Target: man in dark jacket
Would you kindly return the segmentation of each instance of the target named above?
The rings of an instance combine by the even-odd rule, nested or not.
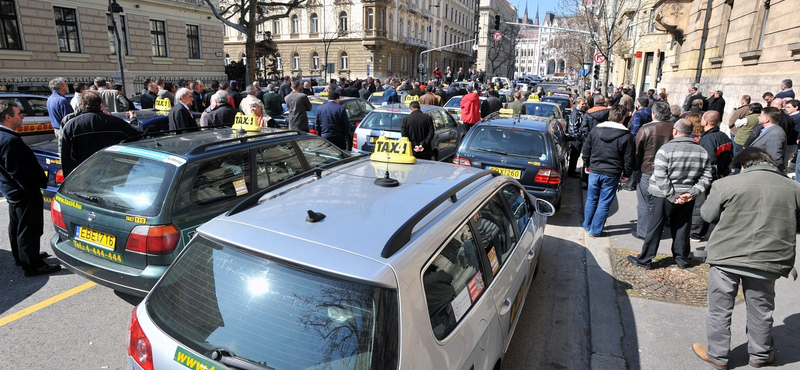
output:
[[[709,92],[709,96],[707,100],[708,106],[708,110],[711,111],[711,110],[716,111],[720,114],[720,118],[724,114],[725,102],[723,98],[723,92],[720,90],[712,90]]]
[[[198,127],[197,123],[194,118],[191,112],[191,108],[193,103],[193,96],[191,91],[186,88],[181,88],[176,92],[175,103],[170,112],[168,117],[169,121],[169,130],[176,130],[188,128],[194,128]]]
[[[212,96],[219,90],[220,85],[219,81],[215,80],[211,80],[210,88],[203,94],[203,105],[207,108],[211,106],[211,105],[210,101]]]
[[[225,90],[220,90],[211,98],[217,100],[217,106],[212,111],[208,113],[207,121],[209,126],[214,126],[223,125],[232,126],[238,110],[231,106],[229,102],[230,98],[228,94]]]
[[[9,241],[16,266],[22,266],[26,276],[33,276],[60,272],[61,266],[48,264],[44,260],[47,255],[40,252],[40,239],[43,234],[43,200],[39,189],[47,186],[47,178],[32,151],[15,131],[23,125],[23,115],[13,101],[0,99],[0,189],[8,204],[9,225],[8,230]]]
[[[402,137],[407,137],[411,143],[413,148],[413,155],[419,159],[432,159],[432,147],[434,135],[434,124],[432,118],[428,115],[422,112],[418,101],[413,101],[409,104],[410,114],[403,118],[401,125],[401,133]]]
[[[65,178],[80,164],[93,154],[109,146],[117,144],[126,139],[140,135],[132,126],[120,118],[103,113],[102,100],[99,94],[93,91],[86,91],[81,97],[81,114],[67,122],[63,130],[61,140],[61,156],[63,173]]]
[[[264,103],[265,109],[264,113],[274,118],[279,117],[283,114],[282,102],[282,98],[275,91],[275,87],[272,83],[267,86],[267,91],[263,94],[262,99]]]
[[[195,112],[202,112],[205,108],[203,101],[203,94],[204,86],[202,82],[198,80],[190,83],[190,88],[192,92],[193,100],[192,106],[189,107]]]
[[[726,177],[715,182],[709,196],[701,210],[702,215],[705,221],[718,224],[706,247],[707,255],[706,261],[710,266],[708,280],[708,303],[706,327],[708,347],[696,342],[691,348],[699,358],[720,369],[727,368],[730,350],[732,313],[740,284],[745,292],[749,365],[758,368],[768,365],[775,360],[775,345],[772,333],[775,302],[775,282],[779,277],[797,276],[794,268],[796,253],[797,216],[800,211],[800,185],[779,172],[769,154],[758,148],[746,148],[733,159],[734,167],[743,169],[738,175]],[[764,215],[763,207],[768,207],[769,216]]]
[[[584,208],[584,218],[583,227],[590,236],[595,237],[600,236],[607,218],[610,205],[616,197],[616,190],[619,183],[626,183],[633,170],[633,138],[629,131],[622,123],[628,115],[625,109],[622,105],[615,105],[608,109],[609,121],[598,124],[589,134],[585,141],[583,148],[583,161],[586,165],[584,171],[589,174],[586,204]]]
[[[283,99],[292,92],[291,85],[291,77],[287,76],[285,76],[283,81],[280,85],[278,91],[278,95]]]
[[[349,121],[344,108],[339,103],[339,95],[335,92],[331,92],[328,97],[328,101],[317,108],[316,117],[315,129],[318,134],[343,150],[347,150],[347,139],[349,135]]]
[[[650,100],[646,97],[639,97],[637,100],[637,108],[636,112],[632,115],[630,127],[631,134],[635,137],[642,125],[643,125],[652,121],[652,110],[649,108],[650,104]]]
[[[480,113],[481,111],[481,118],[484,118],[490,114],[499,111],[502,107],[502,103],[499,98],[499,93],[495,90],[489,90],[487,93],[488,97],[481,102]]]
[[[704,130],[700,138],[699,144],[708,152],[712,173],[712,184],[715,180],[730,175],[730,165],[732,161],[732,143],[729,137],[718,128],[722,117],[717,111],[711,110],[703,115],[700,123]],[[710,191],[710,187],[696,197],[692,218],[690,239],[701,241],[706,235],[710,235],[713,230],[713,226],[703,220],[700,211]]]
[[[581,126],[581,133],[584,138],[587,137],[591,130],[600,123],[607,121],[609,112],[606,103],[605,97],[599,94],[593,96],[594,103],[594,107],[589,109],[583,116]]]
[[[142,95],[140,99],[140,103],[141,109],[150,109],[154,108],[156,97],[157,99],[158,86],[155,82],[150,82],[146,87],[146,92]]]
[[[689,111],[692,107],[692,102],[696,99],[701,99],[703,102],[703,106],[707,105],[706,98],[699,92],[697,87],[691,85],[688,89],[689,95],[686,97],[682,107],[683,111]],[[702,107],[700,108],[705,110]]]
[[[582,145],[584,138],[580,130],[582,119],[588,105],[585,99],[580,97],[576,99],[573,109],[570,113],[569,124],[567,128],[568,142],[570,150],[569,153],[568,176],[577,178],[581,176],[577,171],[577,161],[581,155]],[[524,111],[524,104],[522,110]]]
[[[353,85],[345,83],[344,94],[344,96],[349,97],[354,97],[358,98],[359,96],[359,88]]]
[[[669,121],[671,114],[670,105],[665,102],[657,102],[652,108],[652,117],[653,121],[642,126],[637,134],[635,141],[635,170],[641,172],[641,177],[637,186],[637,228],[631,233],[635,237],[643,240],[647,232],[652,204],[652,197],[648,190],[650,179],[653,173],[653,165],[656,153],[661,147],[673,138],[673,123]]]
[[[368,99],[372,92],[370,91],[370,87],[371,87],[370,83],[366,81],[365,81],[363,82],[362,83],[362,87],[358,92],[359,97],[363,99]]]

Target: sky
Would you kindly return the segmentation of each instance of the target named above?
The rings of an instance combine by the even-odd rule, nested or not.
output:
[[[530,19],[534,18],[536,14],[537,4],[539,7],[539,11],[540,23],[546,12],[551,12],[557,15],[559,14],[558,7],[559,9],[559,0],[508,0],[512,5],[518,8],[518,14],[519,18],[523,17],[526,5],[528,6],[528,14]]]

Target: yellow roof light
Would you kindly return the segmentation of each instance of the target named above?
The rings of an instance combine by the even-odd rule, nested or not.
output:
[[[384,136],[382,136],[377,139],[374,149],[374,153],[370,155],[370,160],[375,161],[392,163],[415,164],[417,160],[413,155],[411,142],[405,136],[398,140],[390,139]]]
[[[236,114],[232,128],[232,129],[237,130],[241,130],[249,132],[257,132],[261,131],[261,127],[257,124],[257,117],[254,115],[245,115],[240,112]]]
[[[154,106],[155,110],[162,111],[170,111],[172,108],[172,103],[169,98],[163,97],[161,98],[156,98]]]

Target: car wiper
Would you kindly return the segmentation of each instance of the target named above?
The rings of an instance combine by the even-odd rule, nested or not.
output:
[[[222,348],[217,348],[212,351],[211,356],[212,360],[217,361],[233,369],[240,370],[274,370],[276,369],[265,364],[260,364],[238,356],[227,350]]]
[[[480,151],[493,153],[503,155],[508,155],[508,153],[504,151],[496,150],[492,149],[480,148],[473,148],[476,150]]]
[[[81,193],[74,193],[76,196],[82,199],[98,204],[103,204],[103,200],[100,198],[96,196],[83,194]]]

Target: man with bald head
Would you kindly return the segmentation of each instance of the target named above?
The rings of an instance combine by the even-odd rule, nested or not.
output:
[[[720,131],[719,126],[721,119],[721,115],[716,110],[711,110],[703,114],[700,123],[704,130],[700,138],[699,144],[707,151],[709,164],[711,165],[712,175],[711,182],[715,181],[730,174],[730,164],[733,158],[732,142],[725,132]],[[698,195],[695,199],[690,236],[692,240],[701,240],[711,234],[713,226],[703,220],[700,210],[709,193],[710,185],[706,190]]]

